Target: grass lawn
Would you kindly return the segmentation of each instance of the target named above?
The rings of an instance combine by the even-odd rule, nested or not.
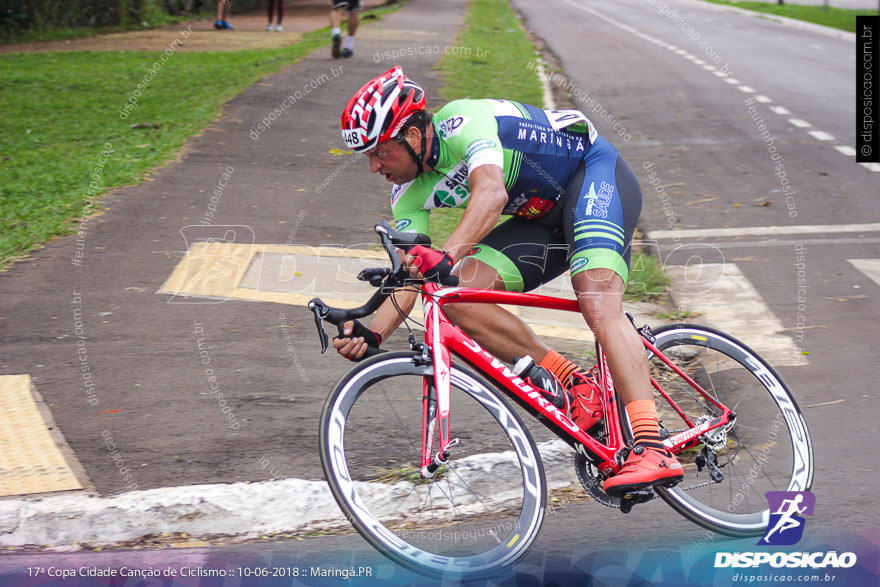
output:
[[[150,170],[173,158],[189,136],[199,133],[220,114],[222,105],[267,74],[277,72],[329,43],[328,28],[306,34],[301,41],[287,48],[225,52],[174,53],[162,64],[159,52],[80,52],[9,54],[0,56],[0,208],[0,268],[54,236],[75,232],[77,219],[91,212],[94,201],[108,188],[136,183]],[[126,119],[119,114],[141,82],[145,86]],[[379,15],[398,9],[401,4],[368,12]],[[159,125],[154,127],[132,129],[134,124]],[[160,62],[155,74],[147,73],[153,64]]]
[[[855,33],[856,21],[856,15],[877,14],[877,10],[858,10],[838,8],[831,6],[826,10],[821,6],[811,6],[786,3],[782,5],[772,2],[749,1],[735,2],[720,0],[705,0],[713,3],[727,5],[763,13],[776,15],[809,22]]]

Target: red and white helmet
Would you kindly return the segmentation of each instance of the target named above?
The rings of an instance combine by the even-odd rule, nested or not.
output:
[[[395,66],[380,76],[370,81],[354,94],[343,111],[341,119],[342,135],[348,148],[358,151],[364,151],[372,148],[381,142],[395,137],[408,119],[415,113],[425,109],[425,92],[418,84],[406,78],[400,66]]]

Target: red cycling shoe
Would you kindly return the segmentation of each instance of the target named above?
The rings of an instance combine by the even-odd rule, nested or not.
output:
[[[683,480],[683,467],[674,456],[662,453],[658,450],[646,448],[641,445],[636,445],[632,450],[620,471],[614,476],[606,480],[603,486],[604,491],[611,496],[620,496],[624,494],[658,484],[672,484]]]

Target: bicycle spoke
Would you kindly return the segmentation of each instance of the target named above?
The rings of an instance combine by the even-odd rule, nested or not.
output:
[[[763,513],[767,508],[765,492],[788,488],[794,473],[794,442],[802,443],[797,454],[809,456],[808,466],[799,468],[802,485],[811,478],[811,454],[808,442],[804,444],[806,432],[802,425],[796,437],[792,435],[791,424],[783,414],[797,413],[797,407],[787,394],[787,390],[770,369],[756,366],[761,361],[741,344],[720,333],[702,327],[673,325],[655,331],[657,349],[705,390],[705,397],[656,357],[652,357],[652,368],[665,391],[694,424],[705,422],[721,413],[715,405],[708,405],[709,397],[737,414],[733,422],[706,432],[700,439],[716,451],[717,465],[722,474],[720,482],[705,481],[711,471],[711,463],[706,463],[702,472],[697,471],[699,451],[683,451],[676,456],[683,462],[685,478],[677,488],[657,490],[661,497],[687,517],[706,527],[735,535],[751,535],[762,532],[766,524]],[[658,417],[670,417],[663,401],[658,399]]]

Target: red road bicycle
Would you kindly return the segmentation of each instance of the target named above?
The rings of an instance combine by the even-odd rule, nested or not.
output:
[[[572,453],[556,439],[541,443],[541,451],[519,415],[502,396],[512,400],[574,450],[573,468],[587,493],[599,503],[628,513],[635,504],[659,497],[685,517],[710,530],[732,536],[760,535],[770,519],[764,492],[772,490],[809,490],[814,476],[812,448],[804,419],[792,394],[771,367],[744,344],[715,329],[687,324],[637,328],[645,347],[665,445],[683,463],[685,479],[676,486],[636,491],[617,499],[603,492],[602,481],[618,472],[631,447],[632,432],[610,375],[605,355],[598,344],[596,372],[605,407],[604,429],[591,436],[582,431],[541,393],[456,327],[444,313],[444,305],[456,303],[489,303],[540,307],[580,313],[576,300],[521,293],[463,288],[450,283],[417,282],[424,308],[425,342],[417,342],[411,329],[409,352],[373,352],[338,381],[326,400],[320,424],[320,457],[332,493],[353,526],[380,552],[417,571],[471,576],[491,573],[520,559],[535,541],[543,520],[548,492],[559,485],[554,475],[549,490],[541,453],[555,463]],[[385,223],[375,226],[393,267],[389,269],[366,269],[358,277],[380,288],[365,305],[354,309],[330,308],[317,298],[310,302],[324,351],[329,343],[322,322],[337,324],[372,314],[393,290],[411,282],[395,250],[431,242],[425,235],[395,232]]]

